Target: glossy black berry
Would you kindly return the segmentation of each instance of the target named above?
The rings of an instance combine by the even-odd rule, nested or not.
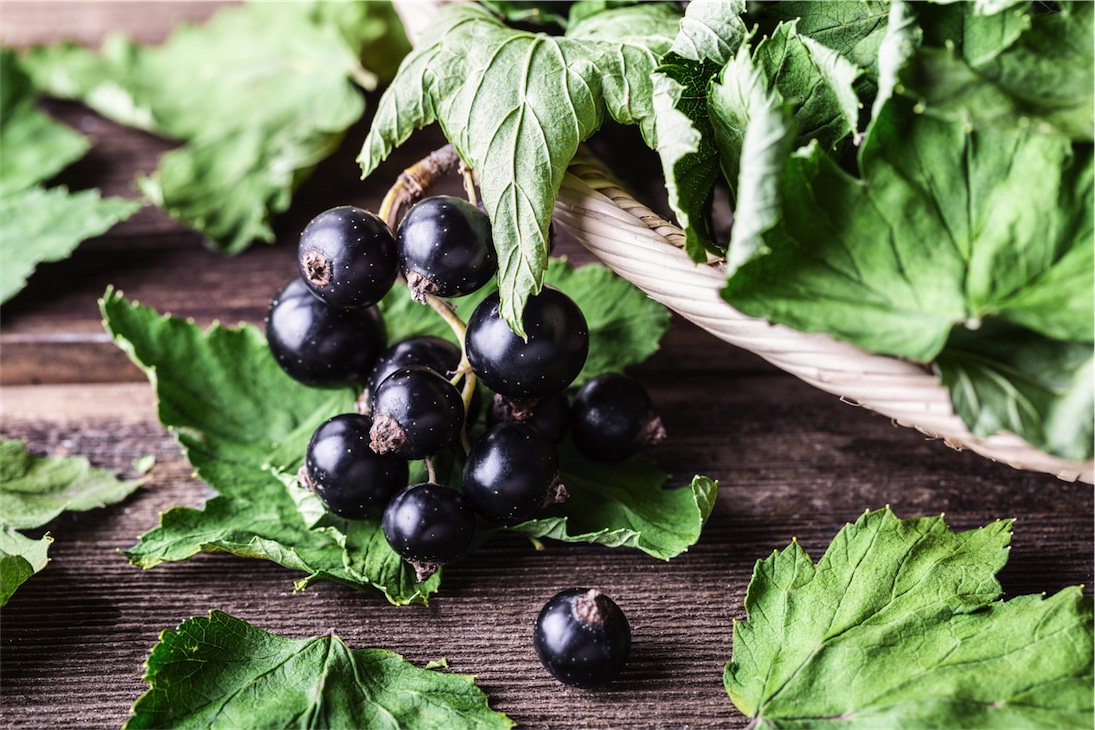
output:
[[[415,366],[424,366],[448,378],[454,373],[461,359],[461,352],[457,346],[443,338],[431,336],[412,336],[392,344],[379,355],[370,373],[366,384],[370,391],[368,398],[368,409],[371,413],[374,400],[373,395],[377,386],[390,375],[398,370]]]
[[[541,662],[561,682],[580,688],[592,688],[608,684],[617,678],[625,667],[631,649],[631,632],[627,619],[616,603],[598,590],[573,588],[562,591],[549,600],[540,612],[534,628],[533,643]]]
[[[378,455],[369,447],[372,417],[354,413],[337,415],[323,423],[313,434],[309,442],[299,477],[301,485],[313,491],[332,513],[350,519],[361,519],[380,515],[392,496],[407,485],[409,473],[408,461],[395,457]]]
[[[321,213],[308,224],[301,235],[298,248],[298,265],[301,277],[313,292],[331,306],[347,308],[359,308],[376,304],[391,288],[399,271],[395,241],[386,223],[372,212],[353,206],[340,206]]]
[[[497,260],[492,239],[490,222],[486,213],[464,199],[443,195],[426,198],[413,205],[401,221],[396,234],[396,244],[399,262],[413,297],[420,301],[425,293],[446,298],[463,296],[474,292],[490,281],[497,270]]]
[[[371,446],[376,453],[397,455],[405,459],[421,459],[435,454],[458,437],[464,422],[464,407],[460,392],[445,377],[426,367],[416,366],[399,370],[384,379],[375,392]]]
[[[591,459],[610,462],[624,459],[665,438],[665,431],[659,418],[654,414],[650,398],[645,388],[637,381],[620,373],[610,373],[597,376],[586,382],[574,396],[571,408],[571,432],[575,445],[581,453]]]
[[[504,525],[514,525],[534,518],[546,505],[561,501],[567,495],[559,480],[557,451],[554,443],[538,430],[526,424],[510,422],[494,426],[477,441],[468,454],[463,473],[463,491],[477,513],[489,521]]]
[[[564,390],[579,374],[588,355],[589,335],[586,320],[577,304],[568,296],[554,287],[545,286],[540,293],[529,298],[525,307],[522,322],[528,340],[523,339],[511,330],[500,314],[500,299],[497,292],[491,294],[476,308],[468,322],[465,339],[465,351],[473,370],[487,387],[499,394],[514,400],[536,400]]]
[[[279,292],[270,303],[265,320],[265,327],[268,344],[276,361],[293,378],[310,386],[331,387],[363,383],[379,354],[386,346],[386,330],[379,310],[373,307],[351,310],[331,307],[315,296],[301,279],[294,279]]]
[[[473,509],[463,494],[445,486],[430,481],[407,486],[392,498],[385,509],[382,520],[383,533],[390,547],[414,568],[419,582],[424,581],[442,565],[454,559],[468,547],[474,534],[475,518]]]
[[[525,401],[512,401],[500,395],[494,395],[487,417],[488,427],[501,423],[514,422],[525,423],[536,428],[555,443],[559,443],[565,435],[569,425],[570,407],[570,400],[565,390],[533,402]]]

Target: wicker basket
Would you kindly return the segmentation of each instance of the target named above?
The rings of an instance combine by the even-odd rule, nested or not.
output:
[[[971,433],[953,409],[948,392],[935,374],[918,364],[891,357],[872,354],[823,334],[802,332],[741,314],[720,297],[727,278],[720,263],[696,264],[683,250],[684,233],[629,195],[596,160],[582,153],[573,161],[564,179],[553,219],[617,274],[633,283],[652,298],[720,339],[750,351],[802,380],[845,401],[874,411],[958,449],[966,449],[1016,468],[1047,473],[1067,481],[1095,482],[1095,462],[1063,459],[1041,451],[1014,434],[1002,432],[981,438]],[[396,7],[413,42],[435,11],[434,2],[396,2]]]

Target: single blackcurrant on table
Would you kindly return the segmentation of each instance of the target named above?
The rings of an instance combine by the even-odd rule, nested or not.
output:
[[[573,588],[561,591],[549,600],[538,615],[533,632],[533,644],[539,658],[552,675],[565,684],[587,689],[609,684],[621,674],[626,665],[630,652],[632,640],[630,626],[623,612],[613,600],[597,589]]]
[[[305,460],[298,477],[298,483],[314,492],[330,512],[348,519],[360,519],[379,516],[392,496],[408,484],[409,466],[408,461],[396,457],[379,455],[370,448],[370,432],[373,422],[370,416],[353,413],[334,415],[313,432],[305,453]]]
[[[359,308],[373,305],[382,299],[392,287],[398,274],[398,260],[394,238],[385,222],[374,213],[354,206],[345,205],[333,208],[318,215],[304,228],[298,246],[298,266],[301,276],[311,291],[332,307]]]
[[[555,444],[539,430],[527,424],[511,422],[495,425],[476,442],[468,454],[463,473],[463,490],[476,512],[489,521],[503,525],[513,525],[532,519],[547,505],[562,501],[566,496],[565,489],[559,480],[559,460]]]
[[[382,518],[382,531],[390,547],[415,569],[417,580],[423,582],[443,565],[457,557],[470,545],[475,529],[474,511],[465,496],[452,488],[432,482],[423,482],[407,486],[389,501]]]
[[[552,286],[544,286],[540,293],[529,298],[524,309],[522,321],[527,338],[523,338],[512,331],[500,312],[500,295],[495,291],[478,305],[468,321],[465,336],[465,352],[473,371],[484,384],[496,393],[513,400],[532,401],[560,392],[569,386],[582,370],[589,351],[589,331],[583,312],[569,296]]]
[[[400,222],[396,235],[396,245],[399,263],[413,298],[420,301],[428,294],[443,298],[460,297],[476,291],[492,279],[497,270],[497,261],[488,215],[469,201],[451,196],[440,195],[426,198],[414,204]]]
[[[270,350],[278,364],[293,378],[310,386],[329,387],[362,384],[388,342],[382,315],[377,308],[344,309],[329,306],[313,294],[302,279],[295,278],[280,290],[271,301],[265,319],[265,330]]]

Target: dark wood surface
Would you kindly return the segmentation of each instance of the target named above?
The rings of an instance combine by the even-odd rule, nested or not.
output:
[[[1010,561],[1000,577],[1007,595],[1055,591],[1072,584],[1092,585],[1093,489],[1009,467],[958,451],[818,391],[678,319],[660,352],[633,373],[647,385],[671,437],[652,454],[678,483],[698,473],[720,480],[721,494],[702,538],[688,553],[664,563],[633,551],[549,543],[537,552],[523,539],[500,537],[446,571],[441,589],[428,606],[393,607],[381,598],[325,583],[294,594],[291,583],[298,575],[271,563],[212,553],[143,572],[118,555],[173,505],[200,505],[211,491],[194,477],[174,440],[155,419],[153,394],[145,378],[103,334],[96,303],[108,284],[149,305],[199,322],[260,322],[270,295],[294,273],[293,240],[313,214],[338,203],[375,208],[398,171],[443,141],[436,130],[420,133],[367,182],[359,181],[354,158],[368,120],[351,130],[344,146],[299,192],[291,209],[274,221],[279,240],[230,259],[203,249],[199,238],[149,206],[104,237],[85,243],[69,260],[40,267],[28,287],[0,312],[0,436],[26,439],[34,453],[87,455],[93,463],[133,477],[132,459],[151,453],[157,458],[148,483],[118,506],[56,518],[46,529],[55,537],[49,566],[22,586],[0,614],[0,724],[16,728],[119,727],[145,686],[142,663],[162,630],[217,608],[284,636],[303,638],[333,630],[354,648],[381,645],[420,665],[445,656],[452,671],[474,674],[496,708],[526,727],[745,727],[722,687],[722,667],[731,657],[731,621],[745,617],[742,604],[754,563],[797,538],[816,560],[841,526],[867,510],[889,505],[901,517],[944,513],[954,529],[969,529],[1006,516],[1017,519]],[[567,689],[547,676],[530,645],[532,621],[545,600],[563,587],[595,585],[616,599],[631,620],[635,639],[633,657],[621,681],[606,691]],[[107,31],[121,29],[145,41],[158,41],[181,19],[199,20],[214,11],[209,3],[5,3],[2,8],[4,43],[19,46],[66,37],[95,46]],[[75,103],[46,102],[46,111],[93,136],[93,150],[58,179],[74,188],[98,186],[107,194],[137,197],[134,174],[151,171],[168,143],[108,122]],[[576,242],[561,241],[558,249],[580,263],[591,259]]]

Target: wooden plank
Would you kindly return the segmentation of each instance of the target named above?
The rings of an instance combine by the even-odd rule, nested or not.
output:
[[[719,477],[723,490],[704,535],[692,551],[666,564],[633,551],[548,543],[542,552],[517,537],[500,537],[445,571],[442,589],[428,607],[392,607],[380,598],[326,583],[293,594],[293,573],[270,563],[212,554],[142,572],[117,555],[173,505],[199,505],[211,492],[195,478],[170,437],[153,420],[122,419],[104,403],[124,399],[147,414],[151,401],[136,385],[90,387],[89,404],[59,418],[22,407],[5,413],[0,433],[28,438],[32,448],[87,454],[97,463],[127,472],[133,459],[150,452],[158,458],[148,483],[122,505],[81,515],[63,515],[47,527],[56,539],[49,567],[22,587],[4,610],[4,715],[11,727],[118,726],[142,690],[141,663],[161,630],[216,607],[281,635],[303,638],[334,630],[354,647],[385,646],[420,665],[445,656],[453,671],[474,673],[496,706],[524,725],[556,727],[745,727],[721,687],[721,666],[731,657],[730,621],[744,618],[742,602],[754,561],[797,539],[816,560],[843,523],[888,503],[901,516],[946,512],[954,529],[971,529],[998,517],[1019,516],[1010,563],[1001,578],[1008,596],[1091,582],[1092,506],[1091,488],[1013,470],[968,453],[958,453],[780,375],[711,375],[682,381],[664,373],[650,385],[672,436],[654,455],[679,483],[697,471]],[[629,614],[635,634],[635,654],[621,682],[605,692],[563,689],[538,666],[529,636],[538,607],[555,591],[573,585],[595,585],[616,598]],[[4,389],[28,405],[37,390],[53,402],[67,399],[69,388]],[[701,392],[721,391],[719,402],[697,409]]]

